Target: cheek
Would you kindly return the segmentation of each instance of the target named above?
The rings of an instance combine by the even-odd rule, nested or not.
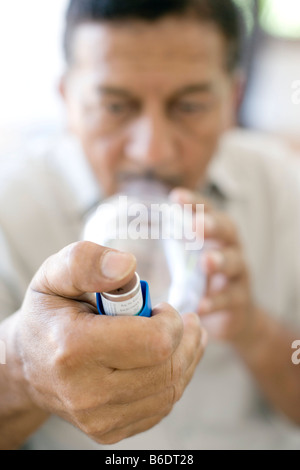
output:
[[[186,160],[189,164],[190,169],[197,167],[204,167],[209,159],[210,159],[215,152],[220,138],[223,132],[224,128],[221,121],[216,114],[211,114],[204,119],[201,118],[192,125],[187,132],[182,131],[182,138],[184,150],[184,155],[189,156]]]
[[[69,128],[76,136],[80,142],[85,156],[95,175],[104,193],[112,194],[114,190],[114,181],[123,153],[123,138],[122,134],[116,135],[108,127],[107,121],[103,119],[100,111],[96,109],[92,106],[84,105],[78,100],[73,106],[68,108],[69,120]]]
[[[183,186],[184,186],[191,190],[197,190],[198,186],[205,177],[206,170],[208,165],[215,150],[215,144],[210,145],[206,142],[202,142],[198,140],[187,140],[182,148],[181,174],[183,178]]]
[[[192,128],[193,140],[197,149],[197,154],[205,159],[214,153],[217,147],[218,143],[224,132],[234,125],[234,115],[232,107],[229,104],[231,103],[222,102],[212,110],[205,116],[197,119]]]
[[[201,118],[197,124],[196,132],[203,143],[209,144],[217,140],[228,127],[231,123],[232,117],[232,112],[229,106],[224,103],[220,104],[213,109],[202,121]]]
[[[122,162],[122,152],[123,144],[121,139],[106,139],[99,135],[87,133],[81,137],[82,146],[87,159],[93,171],[103,190],[108,195],[113,194],[115,187],[115,177]]]
[[[184,156],[184,171],[192,188],[196,188],[199,183],[204,177],[208,166],[212,158],[217,150],[220,138],[226,128],[226,120],[224,120],[223,112],[220,108],[212,112],[204,118],[200,118],[194,122],[187,128],[181,130],[182,153]]]

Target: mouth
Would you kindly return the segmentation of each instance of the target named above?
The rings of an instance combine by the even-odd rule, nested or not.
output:
[[[172,190],[177,187],[182,186],[182,177],[175,175],[158,175],[151,171],[137,173],[129,172],[125,173],[120,173],[117,178],[117,182],[118,190],[121,190],[132,187],[130,186],[146,185],[153,188],[158,187],[165,188],[165,192],[169,193]]]

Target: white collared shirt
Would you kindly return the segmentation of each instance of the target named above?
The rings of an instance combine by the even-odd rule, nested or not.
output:
[[[212,202],[230,215],[237,225],[252,278],[252,288],[255,301],[270,314],[300,331],[300,262],[298,245],[300,238],[300,188],[298,163],[281,142],[267,137],[236,129],[224,136],[219,149],[209,168],[207,179],[206,194]],[[4,158],[0,162],[0,318],[4,319],[19,308],[30,280],[44,260],[68,244],[80,239],[87,212],[101,200],[101,193],[77,142],[68,138],[36,151],[29,150],[11,162]],[[210,343],[191,383],[171,414],[153,429],[108,448],[114,449],[300,449],[300,431],[272,410],[265,401],[249,372],[228,344]],[[30,440],[29,447],[35,449],[103,449],[67,423],[54,416]]]

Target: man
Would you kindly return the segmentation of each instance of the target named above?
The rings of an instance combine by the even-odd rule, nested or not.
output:
[[[25,168],[13,170],[14,175],[7,174],[5,164],[1,176],[1,257],[1,284],[0,289],[1,319],[8,318],[0,324],[1,345],[5,345],[6,364],[1,366],[0,377],[1,404],[0,409],[0,449],[17,448],[51,416],[59,416],[83,432],[83,436],[99,443],[115,442],[152,427],[168,414],[185,389],[202,355],[206,340],[196,313],[187,314],[183,319],[170,305],[163,304],[153,309],[151,319],[131,317],[115,319],[96,315],[95,297],[88,294],[120,288],[134,276],[136,261],[132,255],[113,251],[90,243],[78,243],[83,221],[78,219],[82,209],[74,199],[69,200],[72,185],[66,180],[58,180],[63,173],[44,160],[29,163],[24,161]],[[31,233],[23,234],[15,246],[12,239],[20,233],[16,227],[10,232],[18,218],[24,225],[33,229]],[[27,188],[15,190],[19,176]],[[11,198],[11,190],[16,195],[13,207],[6,204]],[[59,426],[57,437],[62,432],[61,445],[64,446],[63,429]],[[87,185],[81,204],[89,197]],[[74,177],[80,166],[70,171]],[[53,218],[59,214],[58,226]],[[42,218],[44,212],[49,224]],[[47,208],[46,198],[50,204]]]
[[[81,144],[59,144],[59,149],[51,149],[45,159],[35,161],[35,173],[25,167],[20,181],[8,182],[1,196],[12,202],[7,207],[1,204],[0,218],[3,235],[3,260],[6,255],[8,268],[2,277],[2,295],[7,314],[23,302],[21,317],[6,320],[12,339],[10,351],[16,341],[13,332],[17,330],[18,360],[14,377],[8,377],[8,384],[25,382],[25,395],[29,403],[23,412],[22,426],[27,434],[52,415],[29,444],[34,448],[98,448],[91,440],[68,425],[67,421],[105,445],[149,428],[170,411],[170,401],[165,388],[152,390],[153,394],[133,408],[120,406],[126,400],[132,403],[134,391],[144,398],[146,377],[154,377],[154,385],[162,380],[166,368],[143,375],[144,381],[138,391],[133,380],[113,397],[109,392],[114,376],[111,372],[116,367],[120,377],[128,367],[127,359],[136,375],[138,368],[163,364],[173,355],[191,374],[201,354],[201,346],[193,359],[188,344],[192,350],[199,341],[190,331],[197,325],[192,314],[179,347],[180,332],[164,335],[162,343],[173,344],[161,352],[150,348],[150,363],[143,348],[142,363],[132,355],[140,345],[137,335],[147,331],[131,331],[132,323],[120,322],[120,330],[129,331],[133,346],[128,353],[128,343],[117,348],[114,343],[106,360],[104,350],[110,344],[100,326],[92,334],[85,323],[86,320],[94,327],[94,318],[85,314],[92,310],[85,292],[108,286],[95,272],[103,249],[93,245],[72,245],[45,263],[33,280],[24,301],[22,299],[31,276],[48,255],[79,237],[86,212],[101,198],[116,193],[120,182],[130,176],[149,175],[173,188],[170,197],[178,203],[206,201],[205,235],[216,247],[206,253],[203,264],[208,279],[206,294],[197,313],[208,330],[212,341],[191,385],[170,415],[153,429],[112,446],[113,449],[284,449],[299,447],[299,431],[292,422],[299,423],[300,374],[291,361],[291,346],[299,329],[299,263],[294,259],[299,238],[298,200],[296,174],[290,174],[279,144],[240,132],[226,132],[234,126],[239,85],[238,83],[239,17],[232,1],[223,0],[153,2],[71,1],[67,16],[65,43],[68,68],[60,88],[66,104],[69,128]],[[99,362],[93,355],[103,340],[102,367],[98,377],[93,365]],[[121,276],[117,262],[105,264],[116,285]],[[88,386],[96,383],[98,391],[105,376],[103,400],[90,393]],[[176,316],[166,305],[153,320],[160,320],[164,315]],[[182,374],[179,396],[191,375]],[[125,278],[135,269],[127,258]],[[12,220],[11,212],[22,206],[22,214]],[[163,394],[164,407],[159,407],[156,392]],[[70,313],[68,298],[83,301],[79,304],[71,301],[74,308]],[[15,417],[22,399],[16,394]],[[11,429],[16,429],[17,421],[12,421]],[[19,188],[16,198],[12,188]],[[106,426],[98,423],[105,417]],[[7,393],[17,390],[11,385]],[[90,347],[85,340],[87,330]]]

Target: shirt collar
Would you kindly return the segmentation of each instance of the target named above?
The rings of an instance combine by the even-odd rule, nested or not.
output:
[[[221,198],[225,200],[231,200],[242,199],[244,191],[234,174],[233,167],[234,163],[230,157],[230,155],[233,150],[230,144],[231,138],[230,140],[231,134],[228,133],[223,136],[211,161],[208,168],[204,185],[203,192],[208,195],[216,194]]]

